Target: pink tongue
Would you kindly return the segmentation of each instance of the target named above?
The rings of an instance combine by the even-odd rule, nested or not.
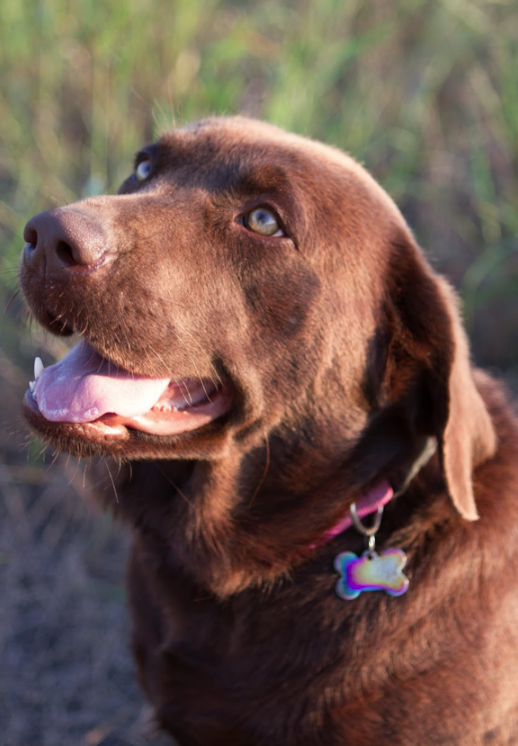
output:
[[[58,422],[85,423],[95,420],[107,413],[113,413],[127,417],[134,417],[148,412],[157,402],[170,383],[170,379],[156,379],[137,376],[117,367],[105,360],[84,341],[77,345],[59,362],[43,370],[36,383],[34,391],[40,411],[47,420]]]

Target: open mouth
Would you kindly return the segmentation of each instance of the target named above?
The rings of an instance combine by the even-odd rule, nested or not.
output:
[[[45,369],[37,358],[35,365],[35,379],[26,395],[26,403],[32,410],[36,410],[49,422],[87,425],[91,424],[111,431],[128,428],[160,436],[175,435],[201,427],[227,412],[230,407],[230,394],[229,389],[208,379],[189,379],[173,380],[169,378],[152,378],[136,375],[114,365],[98,354],[86,341],[82,340],[59,362]]]

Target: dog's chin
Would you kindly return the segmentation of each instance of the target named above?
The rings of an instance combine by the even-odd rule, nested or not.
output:
[[[168,412],[149,412],[136,418],[126,418],[113,414],[108,414],[89,422],[62,422],[50,421],[41,413],[35,396],[29,389],[26,393],[23,404],[23,413],[30,426],[48,443],[57,449],[78,457],[106,455],[125,461],[133,459],[206,458],[216,457],[224,449],[228,435],[228,424],[232,417],[233,398],[229,388],[225,387],[216,392],[211,401],[199,407],[186,408],[181,414]]]

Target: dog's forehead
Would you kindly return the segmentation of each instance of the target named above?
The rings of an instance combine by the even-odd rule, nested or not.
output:
[[[273,125],[243,117],[206,119],[166,133],[160,138],[157,144],[161,159],[165,160],[173,167],[188,165],[192,168],[221,168],[242,174],[257,171],[289,175],[292,179],[316,168],[320,171],[326,167],[362,171],[361,167],[342,152],[318,142],[288,133]]]
[[[268,159],[268,153],[305,156],[310,140],[288,133],[274,125],[242,117],[226,118],[222,117],[201,120],[163,134],[158,143],[173,150],[188,152],[194,157],[199,153],[205,155],[212,153],[216,158],[222,152],[227,156],[231,155],[245,157],[257,156]]]

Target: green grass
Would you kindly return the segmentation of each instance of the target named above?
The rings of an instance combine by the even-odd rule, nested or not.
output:
[[[439,268],[450,274],[465,296],[467,323],[476,334],[476,351],[485,362],[518,363],[518,353],[510,342],[518,321],[515,299],[518,261],[514,237],[518,231],[518,89],[515,69],[518,56],[518,13],[512,0],[411,0],[363,2],[355,0],[233,0],[75,0],[2,0],[0,7],[0,196],[1,282],[13,287],[25,219],[38,210],[115,188],[128,171],[134,151],[166,127],[209,114],[244,112],[346,149],[366,165],[395,198]],[[483,319],[488,314],[497,320],[497,330]]]

